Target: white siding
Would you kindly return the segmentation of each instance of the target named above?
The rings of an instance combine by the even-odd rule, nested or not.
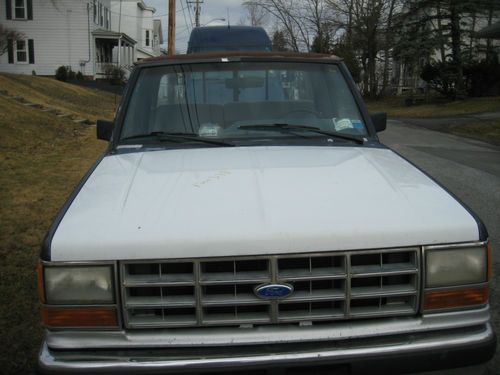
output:
[[[80,71],[85,75],[93,75],[93,58],[94,42],[89,32],[101,27],[93,23],[92,6],[87,7],[87,2],[80,0],[55,0],[56,8],[51,0],[33,0],[33,20],[6,20],[5,0],[0,0],[0,21],[5,27],[14,29],[25,34],[26,38],[34,40],[34,50],[35,64],[8,64],[8,53],[0,56],[0,72],[5,72],[25,74],[31,74],[33,70],[39,75],[54,75],[57,68],[62,65],[69,66],[76,72]],[[104,7],[110,8],[110,0],[100,0]]]
[[[112,27],[113,31],[122,32],[129,36],[137,42],[136,47],[137,48],[149,53],[149,55],[139,52],[135,55],[139,58],[149,57],[152,55],[159,55],[153,51],[153,21],[154,11],[147,9],[142,9],[138,0],[111,0],[112,20]],[[146,30],[149,30],[150,36],[149,46],[146,46]],[[121,14],[121,23],[120,20],[120,12]]]

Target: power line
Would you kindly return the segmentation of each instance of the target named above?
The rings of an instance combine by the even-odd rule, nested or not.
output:
[[[195,21],[196,27],[199,27],[200,25],[200,21],[201,5],[205,2],[202,0],[195,0],[191,1],[188,1],[188,4],[195,4]]]
[[[191,11],[191,7],[189,5],[187,0],[185,0],[187,9],[188,9],[189,19],[190,17],[190,23],[192,26],[192,27],[194,26],[193,19]]]
[[[181,5],[184,18],[185,24],[188,28],[192,25],[188,24],[186,16],[184,4],[183,5],[182,0],[181,1]]]

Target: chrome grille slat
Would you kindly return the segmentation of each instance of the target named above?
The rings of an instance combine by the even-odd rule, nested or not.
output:
[[[355,288],[351,290],[351,299],[360,298],[374,297],[381,296],[386,296],[409,295],[414,295],[417,293],[416,288],[404,286],[406,287],[400,286],[402,287],[385,287],[381,288],[373,287]]]
[[[194,297],[189,297],[166,297],[162,298],[148,297],[144,297],[128,298],[126,305],[126,307],[154,306],[162,306],[169,307],[167,306],[182,307],[191,307],[196,306],[196,301]]]
[[[262,304],[263,301],[255,296],[249,295],[240,297],[223,295],[214,295],[207,297],[202,297],[201,303],[205,306],[222,306],[233,305]]]
[[[317,321],[415,314],[418,310],[420,281],[420,248],[405,248],[403,249],[371,250],[305,254],[226,258],[212,258],[188,260],[134,261],[121,261],[121,279],[124,317],[127,328],[227,326],[292,323],[310,324]],[[294,286],[294,291],[289,297],[279,300],[268,300],[255,296],[254,288],[267,283],[286,283]]]
[[[280,304],[294,302],[312,301],[333,300],[345,300],[345,292],[336,292],[320,291],[316,291],[312,293],[302,292],[296,292],[290,297],[280,301]]]

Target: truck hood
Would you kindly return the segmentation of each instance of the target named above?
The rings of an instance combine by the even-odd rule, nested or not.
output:
[[[51,259],[57,261],[180,258],[309,252],[397,247],[470,241],[479,240],[478,226],[468,211],[432,180],[389,149],[368,147],[274,147],[207,148],[137,152],[106,156],[93,172],[67,210],[54,235],[51,246]]]

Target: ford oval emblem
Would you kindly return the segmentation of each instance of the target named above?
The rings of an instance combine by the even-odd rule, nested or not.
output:
[[[276,299],[285,298],[289,296],[293,293],[293,286],[286,284],[264,284],[266,285],[261,285],[255,288],[255,294],[259,297],[267,299]]]

